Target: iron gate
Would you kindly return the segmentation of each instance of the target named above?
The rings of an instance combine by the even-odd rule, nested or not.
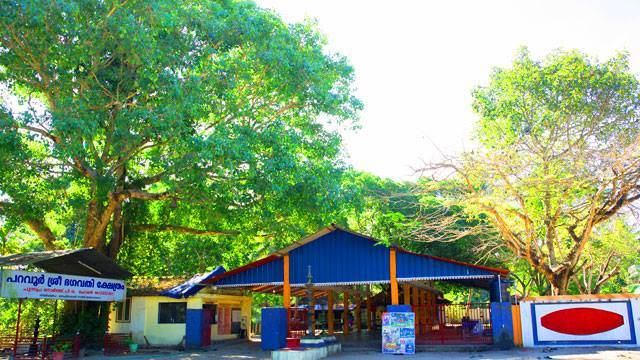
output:
[[[475,303],[471,304],[450,304],[420,305],[418,310],[419,314],[425,313],[417,317],[425,319],[422,321],[418,321],[418,326],[416,338],[416,343],[421,344],[492,344],[491,313],[491,308],[489,303]]]

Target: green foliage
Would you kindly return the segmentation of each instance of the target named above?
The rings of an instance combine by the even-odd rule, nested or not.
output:
[[[440,190],[431,190],[427,180],[421,180],[417,183],[407,182],[397,182],[366,173],[353,172],[346,175],[343,184],[344,192],[353,194],[344,198],[352,199],[345,207],[345,213],[348,219],[347,224],[350,228],[372,236],[389,244],[395,244],[414,252],[435,255],[472,263],[481,263],[491,266],[503,266],[504,260],[495,256],[484,256],[475,249],[484,239],[495,235],[491,233],[473,233],[453,239],[447,238],[448,233],[463,233],[469,228],[476,226],[481,221],[467,218],[447,224],[447,234],[443,234],[433,230],[424,231],[425,218],[433,222],[443,221],[465,212],[462,207],[448,207],[446,202],[450,193],[441,189],[447,184],[440,184]],[[433,241],[434,237],[443,241]]]
[[[56,334],[60,331],[63,306],[63,302],[57,302],[52,300],[36,299],[28,299],[23,301],[21,313],[21,325],[23,332],[32,334],[37,319],[40,318],[40,324],[39,333],[49,335]],[[7,333],[15,332],[15,327],[17,322],[18,310],[18,299],[10,299],[0,298],[0,332]]]
[[[78,333],[80,334],[81,343],[91,348],[100,349],[104,344],[104,335],[107,329],[110,303],[96,302],[68,302],[65,306],[74,306],[74,303],[82,307],[73,312],[67,311],[61,318],[61,335],[66,338],[70,338],[74,336]]]
[[[352,69],[343,57],[323,51],[325,41],[311,23],[287,25],[274,14],[247,2],[189,1],[185,2],[157,1],[152,3],[107,1],[2,3],[0,21],[8,33],[1,41],[0,66],[7,95],[22,106],[6,103],[0,113],[2,146],[0,192],[10,200],[4,204],[4,216],[24,221],[35,219],[52,229],[58,239],[74,224],[84,246],[106,247],[112,216],[120,216],[119,206],[124,207],[125,221],[160,221],[154,225],[171,225],[254,233],[265,223],[284,223],[300,231],[300,224],[286,221],[303,207],[330,207],[342,166],[339,158],[340,138],[336,132],[329,131],[316,119],[343,124],[353,121],[362,104],[351,95]],[[55,246],[50,239],[43,239],[48,247]],[[22,37],[29,40],[26,47],[21,45]],[[158,204],[139,204],[154,199]]]
[[[71,349],[71,345],[72,344],[64,342],[66,343],[56,343],[53,347],[53,351],[56,352],[66,352],[70,350]]]
[[[605,62],[599,62],[577,51],[556,51],[543,60],[534,60],[524,48],[519,53],[510,68],[493,70],[489,85],[475,89],[473,108],[480,116],[476,133],[481,145],[478,150],[466,153],[455,163],[444,164],[440,169],[453,169],[466,189],[454,201],[474,217],[484,213],[500,234],[503,245],[519,258],[524,259],[550,283],[554,292],[564,293],[580,270],[585,254],[597,254],[596,248],[612,242],[613,238],[599,244],[597,240],[598,231],[626,206],[640,198],[640,136],[640,84],[629,68],[628,54],[621,54]],[[604,267],[605,277],[611,269]]]
[[[62,1],[27,0],[0,3],[0,93],[0,239],[3,252],[76,247],[96,247],[140,275],[193,274],[221,264],[232,268],[331,222],[340,201],[340,180],[343,170],[340,135],[327,127],[355,126],[361,104],[352,94],[353,70],[344,57],[325,51],[326,42],[313,23],[286,24],[275,14],[247,1]],[[104,329],[105,310],[88,305],[79,314],[65,316],[64,330],[80,332],[93,342]]]

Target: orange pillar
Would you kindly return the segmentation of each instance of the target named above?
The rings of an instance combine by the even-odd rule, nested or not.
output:
[[[426,296],[427,308],[428,309],[427,314],[427,323],[430,325],[434,324],[433,323],[433,315],[435,312],[435,307],[434,309],[432,298],[433,300],[433,296],[432,292],[427,292]]]
[[[367,311],[366,310],[367,322],[367,330],[370,331],[372,330],[373,316],[373,312],[371,298],[371,293],[367,293],[366,305]]]
[[[390,251],[390,274],[391,296],[391,301],[392,305],[399,305],[399,296],[398,292],[399,292],[397,279],[396,274],[396,257],[397,249],[391,246]]]
[[[283,305],[285,308],[289,308],[291,299],[290,300],[291,294],[289,274],[289,255],[285,254],[283,257],[284,270],[283,289]]]
[[[419,291],[421,291],[417,288],[413,288],[413,301],[414,321],[414,325],[415,333],[418,334],[419,330],[419,300]]]
[[[410,305],[410,301],[411,289],[410,285],[408,283],[404,283],[402,286],[403,296],[403,304],[408,305]]]
[[[333,335],[334,333],[334,295],[333,290],[329,290],[328,292],[327,299],[328,310],[327,315],[327,325],[328,329],[327,330],[329,335]]]
[[[420,327],[419,331],[420,335],[423,335],[427,333],[427,330],[425,324],[428,323],[424,320],[426,320],[427,312],[427,303],[425,298],[426,292],[426,291],[421,289],[420,292],[420,314],[418,317],[418,323],[420,324],[419,329]]]
[[[349,311],[349,294],[346,290],[343,295],[343,334],[346,335],[349,333],[349,323],[348,319]]]
[[[512,305],[512,318],[513,332],[514,336],[513,337],[514,345],[519,347],[523,346],[522,328],[521,324],[521,320],[520,305]]]
[[[361,296],[359,291],[357,291],[355,295],[356,306],[355,309],[354,320],[356,327],[357,332],[361,332]]]
[[[312,293],[312,297],[310,305],[311,311],[311,319],[312,323],[313,335],[315,335],[316,323],[315,309],[316,301]]]

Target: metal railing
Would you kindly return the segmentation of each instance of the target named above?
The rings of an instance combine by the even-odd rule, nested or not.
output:
[[[423,311],[426,315],[422,315],[423,321],[418,321],[417,342],[425,344],[489,344],[493,343],[491,325],[491,311],[489,303],[474,303],[472,304],[449,304],[423,305],[416,307],[419,315]]]

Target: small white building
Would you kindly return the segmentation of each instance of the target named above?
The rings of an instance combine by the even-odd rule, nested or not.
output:
[[[135,342],[142,345],[159,346],[174,346],[178,345],[195,346],[208,346],[212,340],[234,339],[243,336],[250,336],[251,306],[252,298],[237,290],[217,290],[198,284],[206,279],[212,278],[225,271],[219,267],[210,273],[195,276],[190,279],[175,277],[153,278],[133,278],[128,284],[127,297],[125,302],[115,304],[109,316],[109,333],[130,333]]]

